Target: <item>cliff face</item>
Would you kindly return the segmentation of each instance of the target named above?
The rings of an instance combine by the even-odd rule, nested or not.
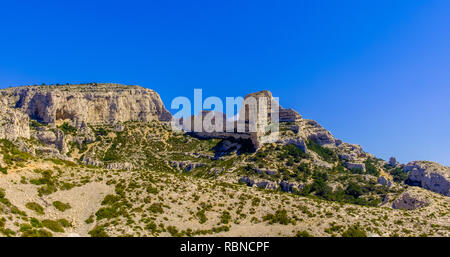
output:
[[[443,166],[439,164],[427,161],[414,161],[407,164],[403,169],[405,172],[409,172],[409,184],[417,185],[423,188],[448,196],[450,196],[450,168]]]
[[[30,133],[29,120],[28,116],[21,112],[12,108],[8,107],[7,103],[7,99],[0,98],[0,139],[4,139],[13,140],[17,139],[19,137],[30,138]]]
[[[171,115],[165,108],[159,95],[155,91],[137,86],[126,86],[118,84],[89,84],[85,85],[43,86],[33,86],[10,88],[1,91],[1,94],[8,99],[9,105],[18,109],[27,114],[32,118],[44,123],[53,124],[63,121],[69,121],[79,129],[83,122],[91,124],[111,124],[119,122],[132,121],[137,121],[148,122],[152,120],[168,121],[171,119]]]

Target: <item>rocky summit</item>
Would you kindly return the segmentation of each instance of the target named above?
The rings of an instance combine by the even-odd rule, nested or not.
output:
[[[0,236],[92,236],[96,237],[119,236],[411,236],[450,236],[449,168],[432,162],[418,161],[402,164],[391,158],[388,162],[364,151],[360,145],[343,142],[314,120],[306,119],[296,111],[279,106],[278,121],[272,121],[270,115],[257,119],[258,130],[254,132],[221,131],[217,132],[173,130],[171,125],[172,117],[155,91],[141,87],[102,83],[73,85],[48,85],[16,87],[0,90]],[[274,99],[269,91],[259,91],[245,96],[256,98],[259,105],[261,97]],[[244,106],[237,121],[249,125],[246,113],[252,111]],[[278,130],[268,132],[267,128],[277,124]]]

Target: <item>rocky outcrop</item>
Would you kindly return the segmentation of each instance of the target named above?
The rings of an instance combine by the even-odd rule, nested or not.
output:
[[[263,180],[264,181],[255,182],[255,185],[259,188],[266,189],[275,190],[279,187],[278,186],[275,182]]]
[[[40,141],[45,144],[55,144],[56,142],[56,136],[54,132],[52,131],[37,131],[35,135],[36,138]]]
[[[306,143],[304,139],[298,136],[281,136],[277,141],[277,143],[285,145],[293,144],[294,145],[301,149],[302,151],[306,152],[307,150]]]
[[[287,109],[281,108],[279,111],[279,121],[282,122],[294,122],[302,119],[302,117],[299,113],[292,109]]]
[[[399,165],[399,164],[395,157],[390,157],[389,160],[389,164],[391,167],[395,167]]]
[[[66,136],[63,131],[59,130],[60,129],[51,130],[47,130],[44,128],[42,128],[33,133],[33,137],[37,139],[41,142],[47,145],[53,146],[55,148],[62,154],[66,154],[68,151],[68,149],[66,141]]]
[[[80,128],[83,123],[92,124],[110,124],[128,121],[138,121],[147,122],[154,120],[169,121],[171,117],[170,113],[166,110],[159,96],[155,91],[137,86],[127,86],[116,84],[88,84],[86,85],[44,86],[34,86],[18,87],[1,90],[0,94],[7,98],[9,105],[21,110],[32,118],[44,123],[50,124],[54,124],[60,121],[70,121],[74,127]]]
[[[107,169],[110,170],[130,170],[134,167],[133,166],[131,163],[125,162],[123,163],[111,163],[107,165]]]
[[[55,134],[56,136],[56,140],[55,144],[57,148],[60,152],[62,154],[66,154],[68,151],[68,149],[65,138],[66,137],[63,131],[57,129]]]
[[[413,185],[419,186],[423,188],[446,196],[450,196],[450,167],[446,167],[436,163],[425,161],[414,161],[407,164],[402,170],[409,173],[408,184]]]
[[[299,113],[292,109],[287,109],[282,107],[273,97],[272,92],[265,90],[256,92],[246,95],[244,99],[246,100],[252,97],[256,100],[258,104],[257,108],[261,108],[259,105],[263,103],[260,99],[265,98],[267,117],[267,121],[270,122],[272,113],[273,111],[279,118],[279,122],[294,122],[303,118]],[[248,114],[254,111],[256,114],[258,110],[255,110],[251,108],[242,108],[240,112],[240,118],[244,118],[245,121],[248,121]],[[259,118],[265,118],[264,116]]]
[[[30,134],[29,119],[27,115],[20,111],[9,107],[7,100],[8,99],[0,98],[0,139],[16,140],[16,139],[21,137],[26,138],[30,138]]]
[[[186,171],[190,171],[193,169],[204,166],[206,165],[202,163],[197,163],[186,161],[171,161],[171,163],[172,167],[181,169]]]
[[[98,160],[93,157],[90,157],[85,155],[84,157],[83,155],[82,163],[86,164],[84,165],[93,166],[100,167],[104,165],[104,163],[103,162]]]
[[[401,194],[393,203],[391,208],[398,209],[412,210],[428,206],[430,204],[428,200],[421,194],[413,190],[409,190]]]
[[[279,139],[277,131],[271,130],[271,126],[278,125],[279,122],[296,122],[302,119],[301,115],[291,109],[286,109],[280,106],[272,96],[270,91],[264,90],[258,92],[252,93],[245,96],[244,100],[244,104],[239,113],[238,119],[234,121],[227,121],[226,117],[223,113],[208,111],[203,111],[196,116],[191,116],[184,121],[180,119],[177,124],[182,123],[181,127],[186,131],[190,132],[194,135],[203,138],[232,138],[236,140],[250,140],[254,149],[259,149],[263,144],[276,142]],[[215,122],[219,116],[223,122],[223,127],[216,129]],[[210,116],[212,125],[205,127],[204,121],[208,114]],[[272,123],[272,115],[278,116],[277,120]],[[235,130],[227,130],[227,127],[231,127]],[[265,114],[260,112],[260,110],[264,110]]]
[[[213,149],[215,153],[215,157],[217,157],[217,158],[231,153],[236,151],[237,152],[241,149],[242,145],[240,143],[232,141],[233,140],[223,140],[217,144]]]
[[[284,192],[288,192],[290,193],[295,191],[296,190],[300,190],[305,186],[303,185],[295,182],[291,182],[285,181],[283,180],[278,183],[271,181],[258,179],[254,179],[247,176],[244,176],[239,179],[239,182],[251,187],[255,186],[259,188],[275,190],[279,189]]]
[[[255,172],[259,174],[274,175],[278,174],[278,171],[276,170],[265,169],[255,168]]]
[[[247,185],[248,186],[252,187],[255,183],[255,181],[247,176],[243,176],[245,177],[241,177],[239,180],[240,183],[243,183]]]
[[[345,143],[341,143],[337,145],[336,150],[338,155],[340,159],[347,161],[356,162],[364,162],[367,158],[369,155],[363,151],[362,147],[360,145]]]
[[[365,164],[363,163],[356,163],[348,162],[344,164],[347,169],[352,170],[360,170],[365,172],[366,170]]]
[[[303,136],[309,140],[312,140],[318,144],[322,145],[323,146],[332,146],[332,147],[336,146],[336,141],[332,134],[317,123],[316,121],[312,120],[303,120],[305,121],[301,123],[301,132],[299,133],[303,134]]]
[[[288,192],[290,193],[296,191],[294,190],[299,190],[303,188],[304,186],[304,185],[296,183],[296,182],[281,181],[279,185],[281,190],[284,192]]]
[[[385,186],[390,187],[392,186],[392,182],[387,178],[384,176],[380,176],[377,181],[380,184]]]

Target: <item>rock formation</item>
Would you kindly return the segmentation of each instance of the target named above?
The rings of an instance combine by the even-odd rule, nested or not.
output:
[[[448,196],[450,196],[450,168],[443,166],[439,164],[427,161],[414,161],[407,164],[402,170],[406,172],[410,172],[408,180],[409,184],[416,185],[428,190]]]
[[[30,134],[29,119],[27,115],[18,110],[9,107],[7,103],[7,99],[0,98],[0,139],[16,140],[16,139],[21,137],[26,138],[30,138]]]
[[[10,106],[17,108],[28,114],[31,118],[47,124],[53,124],[64,121],[70,121],[73,126],[79,128],[83,122],[90,124],[112,124],[127,121],[138,121],[147,122],[153,120],[170,121],[171,115],[165,108],[159,96],[155,91],[137,86],[126,86],[118,84],[88,84],[86,85],[42,86],[32,86],[18,87],[1,90],[0,94],[7,98]]]
[[[408,190],[398,197],[393,203],[392,207],[395,209],[399,209],[412,210],[424,207],[429,205],[429,203],[425,197],[419,193],[413,190]]]

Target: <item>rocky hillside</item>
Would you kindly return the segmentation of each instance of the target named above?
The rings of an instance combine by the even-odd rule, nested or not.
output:
[[[361,146],[342,142],[313,120],[305,119],[293,110],[280,108],[280,128],[274,140],[267,140],[266,134],[234,133],[189,133],[173,131],[168,121],[171,117],[154,91],[135,86],[126,86],[114,84],[77,85],[21,87],[2,90],[0,136],[0,234],[11,236],[183,236],[210,235],[233,236],[450,236],[449,168],[428,162],[415,162],[400,164],[393,159],[387,162],[363,151]],[[250,96],[271,96],[269,91],[261,91]]]

